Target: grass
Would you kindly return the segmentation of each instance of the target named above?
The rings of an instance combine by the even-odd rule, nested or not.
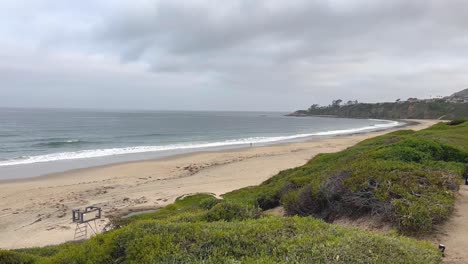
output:
[[[82,243],[67,243],[57,246],[9,251],[0,251],[0,263],[269,263],[441,263],[441,253],[430,243],[407,238],[401,234],[430,232],[436,224],[443,222],[450,216],[454,203],[454,195],[464,174],[468,173],[468,122],[453,122],[448,124],[439,124],[421,131],[400,131],[366,140],[352,147],[337,153],[319,155],[303,166],[283,171],[258,186],[245,188],[224,195],[222,201],[206,193],[179,198],[172,204],[155,212],[112,221],[114,229]],[[398,232],[388,235],[381,235],[325,223],[339,217],[374,215],[394,225]],[[282,205],[291,217],[264,216],[261,211]]]

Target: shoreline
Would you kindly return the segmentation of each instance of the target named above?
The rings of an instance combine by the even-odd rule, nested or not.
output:
[[[59,176],[65,173],[71,173],[83,171],[90,169],[94,169],[105,168],[120,165],[130,164],[143,162],[160,161],[169,160],[175,158],[179,158],[200,153],[214,153],[234,151],[240,151],[253,148],[247,144],[239,144],[241,145],[236,145],[220,147],[214,147],[193,149],[186,152],[163,155],[155,157],[142,158],[133,160],[133,159],[121,161],[116,161],[98,165],[91,165],[83,167],[59,170],[55,172],[47,173],[41,173],[37,175],[15,178],[0,179],[0,184],[5,183],[10,183],[27,181],[40,180],[42,178]],[[254,148],[258,148],[272,146],[277,146],[297,143],[312,142],[328,139],[373,133],[396,130],[417,125],[423,120],[384,120],[387,121],[396,121],[402,123],[396,126],[372,130],[330,135],[312,136],[290,140],[284,140],[267,143],[258,143],[257,145],[253,145]],[[129,155],[133,155],[131,154],[124,154],[121,156]],[[48,163],[52,163],[55,161],[47,162]],[[26,164],[30,166],[34,164]]]
[[[441,120],[408,120],[418,122],[381,131],[374,131],[328,137],[301,142],[284,142],[270,145],[180,154],[155,160],[135,161],[74,170],[25,179],[17,179],[0,181],[2,192],[0,199],[0,248],[8,249],[59,244],[73,239],[74,227],[70,218],[70,210],[93,205],[102,207],[105,217],[128,211],[135,211],[159,208],[171,203],[179,196],[190,193],[207,192],[217,195],[248,186],[257,185],[283,170],[302,165],[319,153],[337,152],[368,138],[403,129],[423,129]],[[107,222],[107,218],[99,221],[98,225],[100,230]]]

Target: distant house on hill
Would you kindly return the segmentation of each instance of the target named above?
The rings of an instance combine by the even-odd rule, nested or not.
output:
[[[453,103],[463,103],[468,102],[468,97],[467,99],[463,98],[460,98],[456,97],[454,98],[450,98],[446,99],[446,102]]]
[[[421,100],[428,103],[435,102],[441,102],[446,100],[441,96],[431,96],[431,98],[427,99],[426,99]]]
[[[420,100],[417,98],[409,98],[408,97],[407,102],[414,103],[412,102],[417,102]]]
[[[466,89],[459,92],[455,93],[450,96],[444,98],[446,102],[455,103],[468,103],[468,89]]]

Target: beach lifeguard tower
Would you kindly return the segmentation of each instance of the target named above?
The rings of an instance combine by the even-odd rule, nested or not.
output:
[[[97,227],[96,220],[101,219],[101,214],[102,210],[100,207],[90,206],[83,210],[77,209],[72,210],[72,220],[76,225],[74,237],[75,240],[86,239],[88,236],[88,226],[92,230],[94,234],[97,234]],[[94,222],[94,228],[90,223]]]

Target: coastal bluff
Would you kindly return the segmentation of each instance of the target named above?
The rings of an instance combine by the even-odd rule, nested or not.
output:
[[[300,117],[305,116],[318,116],[352,118],[366,118],[389,119],[443,119],[447,120],[460,119],[468,119],[468,88],[450,96],[425,99],[410,98],[405,101],[399,99],[394,102],[372,103],[359,103],[356,101],[349,101],[343,104],[341,99],[334,100],[329,106],[320,106],[315,104],[306,110],[299,110],[287,115]]]

